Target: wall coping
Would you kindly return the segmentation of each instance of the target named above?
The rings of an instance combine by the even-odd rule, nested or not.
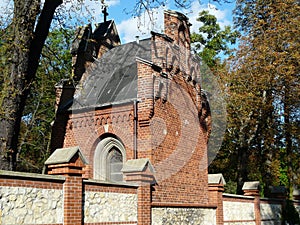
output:
[[[206,204],[188,203],[181,203],[163,202],[152,202],[151,205],[154,208],[203,208],[216,209],[217,207],[217,205],[211,204]]]
[[[263,202],[274,202],[279,203],[285,201],[285,199],[275,198],[273,198],[261,197],[260,200],[262,204],[266,204]]]
[[[223,173],[220,173],[216,174],[208,174],[208,185],[217,184],[221,184],[225,185],[226,183],[226,182],[222,174]]]
[[[88,184],[106,185],[109,186],[109,185],[114,186],[118,186],[129,187],[138,188],[139,186],[139,185],[134,183],[120,182],[116,182],[106,181],[91,179],[86,179],[88,180],[83,180],[83,183]]]
[[[249,182],[245,182],[242,188],[243,191],[254,190],[259,190],[260,186],[260,182],[258,181],[251,181]]]
[[[238,195],[234,194],[223,193],[223,197],[233,198],[248,199],[255,199],[255,197],[251,196]]]
[[[19,178],[33,179],[46,180],[52,180],[61,181],[65,181],[66,178],[64,176],[56,175],[52,175],[40,174],[34,173],[20,172],[10,171],[0,170],[0,177],[4,177]]]
[[[147,158],[142,158],[138,159],[134,159],[126,161],[121,171],[124,173],[141,172],[147,171],[146,170],[148,167],[151,173],[155,173],[154,167],[152,165],[149,159]]]
[[[72,146],[74,147],[64,148],[59,148],[55,150],[45,162],[44,164],[48,166],[52,165],[61,164],[70,163],[73,157],[74,157],[77,153],[84,164],[88,164],[88,162],[84,155],[81,151],[79,147],[80,146]]]

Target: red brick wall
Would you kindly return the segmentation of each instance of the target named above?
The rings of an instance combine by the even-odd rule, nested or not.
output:
[[[0,186],[19,187],[28,187],[28,188],[32,187],[44,189],[62,189],[63,187],[64,179],[51,179],[51,177],[47,176],[42,176],[45,178],[35,178],[31,176],[26,175],[26,173],[14,173],[11,175],[0,175]],[[23,176],[17,177],[16,174],[23,174]],[[10,172],[5,172],[5,174],[9,173]]]
[[[110,107],[99,109],[93,109],[87,112],[72,112],[68,121],[64,143],[64,147],[79,146],[81,150],[89,162],[89,166],[86,170],[86,178],[93,178],[93,165],[94,155],[96,147],[100,140],[103,135],[116,135],[123,143],[126,149],[126,159],[133,159],[133,103],[127,103],[129,104]]]
[[[155,167],[161,169],[158,171],[160,179],[158,185],[154,187],[155,191],[153,197],[153,202],[165,202],[198,203],[200,202],[204,204],[208,202],[207,191],[207,173],[206,144],[206,140],[199,126],[195,131],[184,126],[195,127],[184,124],[198,122],[197,118],[193,117],[198,115],[187,113],[183,116],[184,110],[189,110],[186,104],[186,99],[180,99],[180,95],[169,93],[168,97],[171,102],[164,102],[160,98],[155,102],[154,117],[151,129],[153,134],[152,143],[153,148],[151,156],[151,161]],[[180,104],[174,106],[175,101],[183,103],[179,110]],[[188,93],[190,90],[183,88],[182,91]],[[181,84],[178,78],[176,85]],[[171,93],[172,88],[168,89]]]
[[[166,11],[164,15],[164,26],[165,28],[164,33],[175,41],[175,43],[181,46],[185,46],[186,48],[190,49],[190,32],[189,28],[190,24],[188,21],[188,18],[184,15],[178,12]]]
[[[141,101],[139,105],[138,117],[139,121],[138,134],[138,157],[142,158],[146,157],[150,159],[156,170],[156,176],[158,183],[154,188],[152,202],[195,203],[199,203],[208,204],[207,179],[207,157],[206,153],[207,141],[207,135],[202,128],[198,117],[199,99],[197,87],[193,81],[187,81],[185,77],[188,71],[180,71],[183,67],[180,68],[180,62],[174,61],[179,65],[168,65],[168,58],[171,59],[173,53],[168,51],[166,47],[168,43],[164,38],[155,36],[153,39],[153,45],[156,49],[153,53],[153,60],[160,66],[165,74],[163,75],[153,70],[147,62],[138,62],[138,97]]]

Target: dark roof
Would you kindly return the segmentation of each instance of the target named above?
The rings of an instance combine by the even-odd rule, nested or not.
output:
[[[98,24],[94,32],[93,33],[93,38],[98,40],[99,39],[105,38],[111,31],[111,30],[116,29],[115,25],[113,20],[109,20]]]
[[[136,59],[137,57],[151,62],[151,39],[146,39],[139,42],[133,42],[115,47],[106,53],[99,59],[95,61],[91,67],[92,69],[89,73],[86,80],[83,85],[82,89],[78,95],[74,97],[74,101],[71,109],[78,109],[96,107],[133,100],[137,98],[137,66]]]
[[[89,24],[83,27],[79,27],[76,29],[74,41],[73,39],[72,43],[71,48],[70,50],[72,55],[79,54],[77,53],[82,53],[86,51],[87,43],[88,45],[87,40],[89,40],[91,35],[92,29],[91,24]]]

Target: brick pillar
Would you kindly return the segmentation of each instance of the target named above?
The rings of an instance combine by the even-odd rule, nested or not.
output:
[[[281,202],[283,212],[286,211],[287,204],[286,206],[287,201],[286,200],[288,199],[287,190],[285,186],[270,186],[269,189],[270,192],[269,195],[270,198],[276,199]]]
[[[138,207],[138,225],[151,225],[151,186],[153,182],[154,179],[153,179],[152,175],[150,175],[134,173],[128,174],[130,173],[126,173],[125,178],[126,182],[131,182],[139,184],[138,191],[137,189],[138,201],[137,203]]]
[[[260,203],[260,195],[259,191],[260,185],[258,181],[253,181],[255,182],[245,182],[243,186],[244,195],[247,196],[253,196],[254,198],[254,203],[255,217],[255,221],[256,225],[261,225],[261,220]]]
[[[73,176],[67,176],[64,185],[64,225],[81,225],[83,224],[82,201],[83,197],[82,186],[82,177],[80,176],[75,176],[71,175]]]
[[[208,181],[209,199],[210,203],[217,206],[216,213],[216,224],[219,225],[223,225],[224,221],[223,212],[223,200],[224,184],[226,184],[226,183],[222,174],[208,174]]]
[[[273,198],[284,200],[287,198],[287,189],[283,186],[271,186],[269,187],[270,191],[270,195],[269,193],[270,196],[268,197]]]
[[[53,154],[46,160],[45,165],[47,166],[47,170],[48,174],[58,175],[62,175],[66,178],[63,189],[64,199],[64,225],[83,225],[83,210],[82,206],[83,196],[83,177],[85,164],[87,164],[86,160],[78,147],[72,147],[70,148],[64,148],[55,150]]]
[[[155,183],[154,170],[151,163],[149,159],[145,158],[140,159],[128,160],[123,167],[122,171],[124,175],[125,181],[128,182],[134,183],[139,185],[137,192],[138,198],[138,225],[151,225],[151,197],[152,193],[151,190],[151,186]]]
[[[82,225],[83,223],[82,203],[83,197],[83,169],[82,171],[83,165],[77,159],[75,163],[69,163],[53,165],[48,166],[49,169],[52,169],[47,173],[52,174],[62,175],[66,177],[66,179],[63,187],[64,201],[64,225]]]
[[[138,225],[151,225],[151,188],[150,184],[142,184],[138,189]]]
[[[137,96],[140,101],[138,105],[138,119],[140,124],[143,123],[149,123],[151,118],[153,114],[154,106],[154,92],[153,75],[153,71],[149,62],[144,61],[141,59],[137,59],[138,78],[137,83],[138,87],[138,91]]]
[[[254,196],[255,197],[254,202],[255,211],[256,225],[261,225],[261,219],[260,204],[260,198],[259,194]]]
[[[223,212],[223,199],[224,185],[222,184],[209,184],[208,188],[209,192],[210,199],[211,203],[217,206],[216,213],[216,224],[219,225],[223,225],[223,219],[224,221]]]

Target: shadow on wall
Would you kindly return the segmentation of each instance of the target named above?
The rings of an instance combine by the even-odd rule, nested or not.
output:
[[[293,203],[294,202],[290,200],[286,200],[285,205],[285,207],[282,214],[282,218],[283,224],[294,225],[299,225],[300,223],[300,219],[299,214],[296,209]]]

